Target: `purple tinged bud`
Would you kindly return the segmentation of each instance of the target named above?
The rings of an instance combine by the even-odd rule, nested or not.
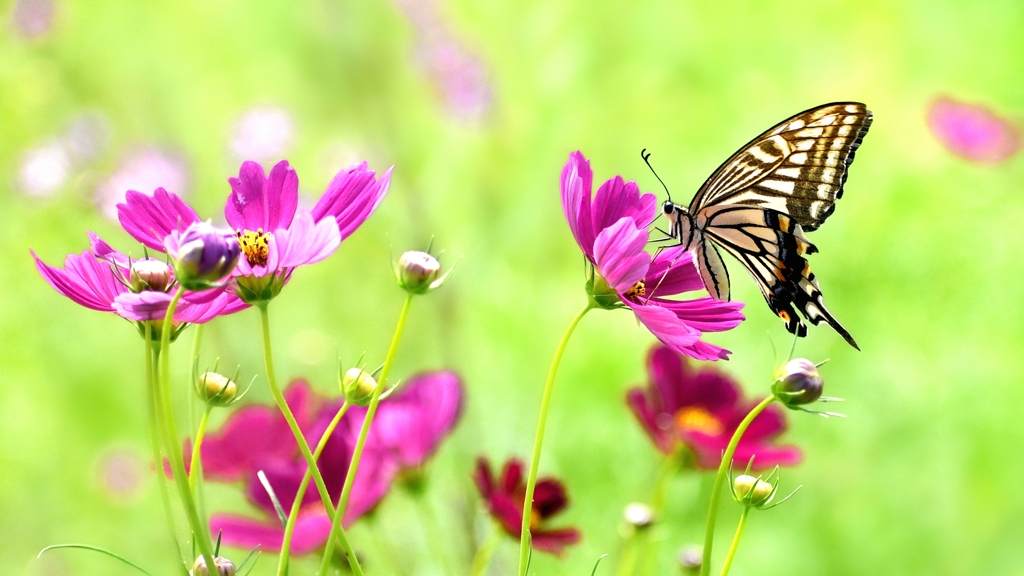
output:
[[[362,406],[366,406],[370,403],[373,394],[378,385],[373,376],[360,368],[351,368],[344,373],[342,380],[342,390],[347,401],[353,405]]]
[[[173,232],[165,241],[168,255],[172,258],[178,282],[185,288],[191,290],[205,290],[216,286],[221,282],[233,271],[241,252],[237,237],[232,231],[217,228],[208,222],[192,223],[183,233]]]
[[[130,276],[130,285],[133,292],[152,291],[165,292],[169,286],[171,280],[170,267],[162,261],[156,260],[139,260],[131,263]]]
[[[424,294],[440,285],[435,285],[440,272],[440,265],[438,260],[429,253],[420,251],[407,251],[400,257],[396,271],[401,287],[411,293],[418,294]]]
[[[201,400],[213,406],[226,406],[232,404],[236,398],[238,390],[237,384],[229,378],[215,372],[206,372],[198,377],[196,384],[196,391]]]
[[[818,400],[821,396],[823,388],[823,381],[814,363],[806,359],[800,358],[789,361],[782,369],[772,388],[773,394],[784,404],[788,407],[809,404]]]
[[[231,561],[224,557],[214,556],[215,572],[215,576],[235,576],[236,572],[236,567]],[[193,565],[192,576],[211,576],[206,563],[205,557],[201,555],[195,560]]]

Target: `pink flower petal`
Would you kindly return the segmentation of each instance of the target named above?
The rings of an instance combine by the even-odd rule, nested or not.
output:
[[[210,530],[215,535],[222,532],[222,543],[228,546],[249,550],[259,546],[260,550],[267,552],[279,552],[283,541],[284,532],[279,521],[261,521],[238,515],[216,514],[210,518]],[[302,555],[316,551],[326,543],[331,529],[331,522],[324,510],[315,511],[311,505],[310,512],[302,513],[297,520],[292,536],[291,550],[294,555]]]
[[[389,168],[380,178],[375,180],[375,171],[369,170],[366,161],[337,173],[328,186],[324,194],[313,208],[312,213],[314,220],[318,222],[328,216],[333,216],[337,224],[341,240],[346,239],[375,211],[388,191],[393,168]]]
[[[589,258],[593,259],[593,248],[595,236],[591,218],[591,196],[593,175],[589,162],[580,152],[576,151],[571,154],[568,162],[563,169],[561,176],[561,194],[563,210],[572,233],[578,244],[583,251]]]
[[[639,320],[647,327],[650,332],[666,345],[681,352],[685,348],[691,346],[699,340],[701,333],[682,322],[670,311],[659,306],[645,305],[626,301]]]
[[[982,105],[960,102],[947,97],[940,97],[931,104],[928,111],[928,123],[932,132],[945,147],[955,154],[969,160],[986,163],[996,163],[1007,159],[1015,154],[1021,147],[1021,139],[1019,127]]]
[[[328,216],[318,222],[314,222],[312,214],[304,209],[296,215],[289,228],[276,230],[272,239],[267,268],[270,272],[318,262],[330,256],[338,247],[341,241],[336,222],[332,216]]]
[[[238,177],[228,178],[232,189],[225,206],[225,216],[229,224],[236,230],[245,230],[256,231],[260,229],[267,232],[290,226],[298,204],[298,179],[294,170],[289,165],[288,160],[282,160],[272,168],[269,178],[265,176],[262,166],[255,162],[247,161],[242,164]]]
[[[601,230],[609,227],[619,219],[625,216],[633,219],[637,228],[645,228],[656,218],[656,198],[654,194],[641,194],[637,184],[633,181],[625,182],[620,175],[603,183],[595,196],[592,208],[593,230]]]
[[[127,191],[124,203],[117,204],[118,218],[123,228],[134,238],[149,248],[160,252],[164,252],[164,239],[173,231],[184,231],[190,224],[201,221],[196,212],[176,195],[158,187],[151,196],[134,190]]]
[[[643,279],[650,265],[650,255],[644,251],[648,238],[647,229],[638,229],[634,220],[629,217],[623,217],[609,227],[604,229],[598,234],[594,244],[594,264],[600,274],[612,288],[619,292],[625,292]]]
[[[435,452],[444,438],[450,434],[461,414],[463,401],[463,386],[458,374],[452,371],[440,371],[418,374],[403,385],[398,392],[380,404],[371,432],[382,444],[394,449],[401,467],[412,468],[422,466]]]

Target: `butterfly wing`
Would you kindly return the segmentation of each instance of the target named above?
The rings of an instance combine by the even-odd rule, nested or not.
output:
[[[849,166],[872,121],[872,113],[862,103],[842,102],[823,105],[797,114],[765,132],[744,146],[717,169],[704,183],[690,204],[690,213],[697,215],[706,207],[728,204],[760,207],[791,216],[806,231],[812,231],[821,225],[833,211],[835,200],[841,197]]]
[[[717,244],[741,262],[753,276],[770,308],[786,323],[787,330],[801,337],[806,335],[807,328],[795,310],[800,311],[807,320],[816,325],[824,321],[855,348],[860,349],[852,337],[824,306],[820,288],[805,256],[816,252],[817,248],[806,238],[799,223],[785,214],[756,207],[726,205],[710,207],[702,213],[707,219],[701,223],[704,234],[702,245]],[[708,251],[698,249],[698,264]]]

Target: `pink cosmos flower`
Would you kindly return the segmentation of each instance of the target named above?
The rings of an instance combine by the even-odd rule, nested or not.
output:
[[[79,254],[68,255],[63,269],[47,265],[31,250],[39,274],[57,291],[81,306],[100,311],[111,312],[133,321],[163,320],[175,285],[174,271],[160,260],[150,258],[135,260],[113,249],[96,235],[90,232],[91,248]],[[230,314],[249,306],[232,294],[223,292],[209,294],[187,291],[173,317],[176,323],[205,323],[218,316]]]
[[[685,292],[705,290],[691,256],[678,247],[665,250],[653,259],[644,249],[649,238],[646,228],[657,216],[656,200],[654,194],[641,194],[635,181],[626,182],[619,176],[605,182],[591,198],[593,175],[588,161],[579,151],[572,153],[560,177],[563,209],[573,236],[596,272],[588,287],[601,307],[628,307],[657,338],[673,349],[698,359],[707,360],[727,359],[729,351],[701,341],[702,333],[728,330],[738,325],[743,319],[741,302],[719,302],[708,296],[690,300],[674,300],[665,297]]]
[[[627,392],[626,403],[657,448],[668,456],[683,448],[693,455],[695,464],[699,469],[714,470],[718,468],[722,454],[740,422],[758,402],[745,401],[739,386],[726,375],[712,368],[696,370],[689,366],[686,357],[665,346],[655,346],[649,353],[647,364],[650,384],[646,389],[636,387]],[[800,450],[796,446],[774,444],[774,440],[786,430],[783,410],[773,404],[757,416],[743,436],[734,455],[734,466],[744,469],[751,457],[756,457],[752,466],[756,469],[797,465],[803,459]]]
[[[250,302],[265,301],[277,295],[296,267],[317,262],[327,257],[371,215],[386,194],[390,180],[390,168],[378,180],[365,162],[338,173],[311,211],[298,208],[298,177],[287,161],[283,159],[273,167],[268,176],[257,162],[247,161],[242,164],[238,177],[228,179],[232,189],[225,207],[225,218],[237,235],[243,252],[235,273],[235,289],[243,299]],[[163,250],[164,238],[174,230],[181,230],[198,219],[196,213],[176,196],[159,189],[151,196],[131,191],[126,196],[126,203],[118,205],[119,218],[124,228],[139,241],[156,250]]]
[[[1021,147],[1021,136],[1019,127],[998,115],[983,105],[960,102],[947,97],[940,97],[933,101],[928,110],[927,117],[929,127],[937,139],[949,150],[955,154],[969,160],[985,163],[997,163],[1012,157]]]
[[[204,473],[208,480],[227,482],[243,481],[247,498],[264,513],[262,519],[232,514],[214,514],[210,522],[212,533],[222,532],[224,544],[242,548],[260,546],[262,550],[279,551],[284,533],[269,496],[257,477],[257,472],[263,471],[285,511],[290,510],[306,470],[306,464],[284,419],[278,410],[270,406],[250,405],[232,414],[219,432],[210,434],[200,450]],[[346,528],[370,511],[386,496],[395,478],[403,468],[423,465],[453,428],[460,414],[462,386],[458,376],[452,372],[431,372],[412,377],[404,387],[380,404],[375,422],[365,446],[344,519]],[[344,417],[327,443],[318,464],[328,490],[337,505],[366,408],[352,407]],[[285,397],[310,445],[315,446],[341,404],[317,396],[304,381],[295,381],[285,390]],[[299,517],[292,542],[292,552],[297,555],[313,552],[325,544],[332,527],[314,485],[303,496]]]
[[[518,539],[522,531],[523,509],[526,488],[522,461],[513,458],[505,463],[498,477],[493,475],[489,461],[481,456],[474,473],[474,480],[485,502],[489,512],[507,534]],[[539,479],[536,484],[530,524],[530,532],[534,549],[560,556],[566,547],[581,541],[581,532],[575,528],[549,528],[545,526],[546,521],[568,507],[568,497],[564,486],[558,479],[548,477]]]

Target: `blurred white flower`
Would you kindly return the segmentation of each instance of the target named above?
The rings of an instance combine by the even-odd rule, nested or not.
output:
[[[74,116],[68,124],[63,140],[68,153],[79,164],[85,164],[95,160],[104,152],[110,140],[111,127],[107,118],[98,112],[85,112]]]
[[[12,10],[11,15],[13,27],[18,34],[24,38],[31,39],[37,38],[49,31],[53,23],[55,11],[55,0],[17,0]]]
[[[231,151],[240,160],[270,161],[280,159],[290,146],[294,135],[294,122],[288,111],[279,107],[258,107],[245,112],[235,124],[231,141]]]
[[[144,465],[141,458],[129,449],[111,449],[100,458],[97,466],[100,484],[104,491],[119,501],[130,500],[138,494],[142,486]]]
[[[95,202],[103,214],[115,221],[117,217],[116,205],[124,201],[126,190],[134,190],[148,194],[161,187],[182,197],[186,197],[189,176],[187,165],[180,155],[153,147],[144,147],[128,153],[121,161],[117,170],[99,183],[95,191]]]
[[[19,188],[28,195],[39,197],[47,197],[58,191],[66,182],[70,174],[71,164],[71,159],[64,145],[58,141],[53,141],[25,152],[21,159],[18,176]]]

